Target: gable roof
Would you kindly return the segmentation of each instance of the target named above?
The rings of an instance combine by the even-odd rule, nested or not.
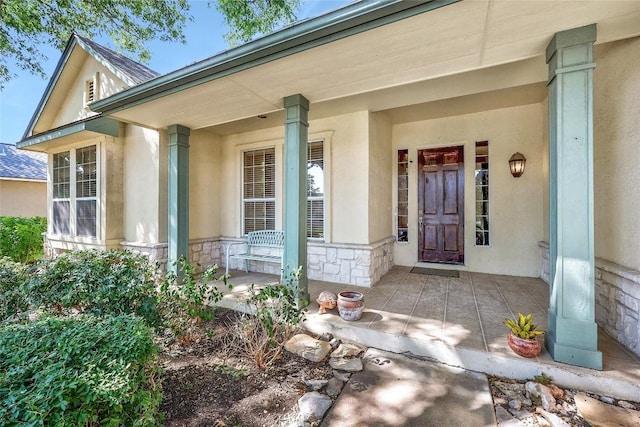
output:
[[[47,154],[17,149],[13,144],[0,143],[0,179],[6,178],[32,180],[47,180]]]
[[[31,135],[47,104],[70,58],[76,47],[80,48],[112,72],[130,87],[137,85],[159,76],[160,74],[141,64],[99,44],[77,34],[73,33],[70,37],[58,63],[52,74],[48,84],[24,133],[22,139],[26,139]]]
[[[87,38],[74,34],[78,44],[82,47],[104,65],[120,77],[131,86],[134,86],[159,76],[160,74],[144,65],[133,60],[121,54],[103,46]]]

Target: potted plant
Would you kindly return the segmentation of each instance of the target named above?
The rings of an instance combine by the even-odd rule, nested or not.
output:
[[[535,357],[541,352],[541,344],[536,337],[544,333],[544,331],[538,329],[537,325],[533,324],[532,314],[524,315],[519,312],[517,321],[510,318],[503,320],[505,325],[511,331],[508,337],[508,343],[512,350],[517,354],[524,357]]]

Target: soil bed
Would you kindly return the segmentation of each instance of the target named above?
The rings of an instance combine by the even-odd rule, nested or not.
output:
[[[230,325],[238,321],[239,314],[231,310],[219,309],[214,320],[203,322],[198,338],[188,342],[179,342],[162,346],[161,360],[164,371],[163,378],[163,401],[160,409],[165,415],[164,426],[255,426],[265,427],[287,425],[297,418],[297,400],[307,389],[304,381],[315,379],[328,379],[332,377],[332,369],[324,362],[314,363],[283,350],[281,358],[265,371],[260,371],[249,356],[230,352]]]

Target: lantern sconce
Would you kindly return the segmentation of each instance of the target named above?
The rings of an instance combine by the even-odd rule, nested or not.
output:
[[[525,169],[526,159],[520,152],[516,152],[510,157],[509,161],[509,165],[511,173],[515,178],[519,177],[523,174]]]

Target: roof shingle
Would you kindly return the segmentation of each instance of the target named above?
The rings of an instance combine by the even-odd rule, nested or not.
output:
[[[13,144],[0,143],[0,178],[47,180],[47,154],[17,149]]]

